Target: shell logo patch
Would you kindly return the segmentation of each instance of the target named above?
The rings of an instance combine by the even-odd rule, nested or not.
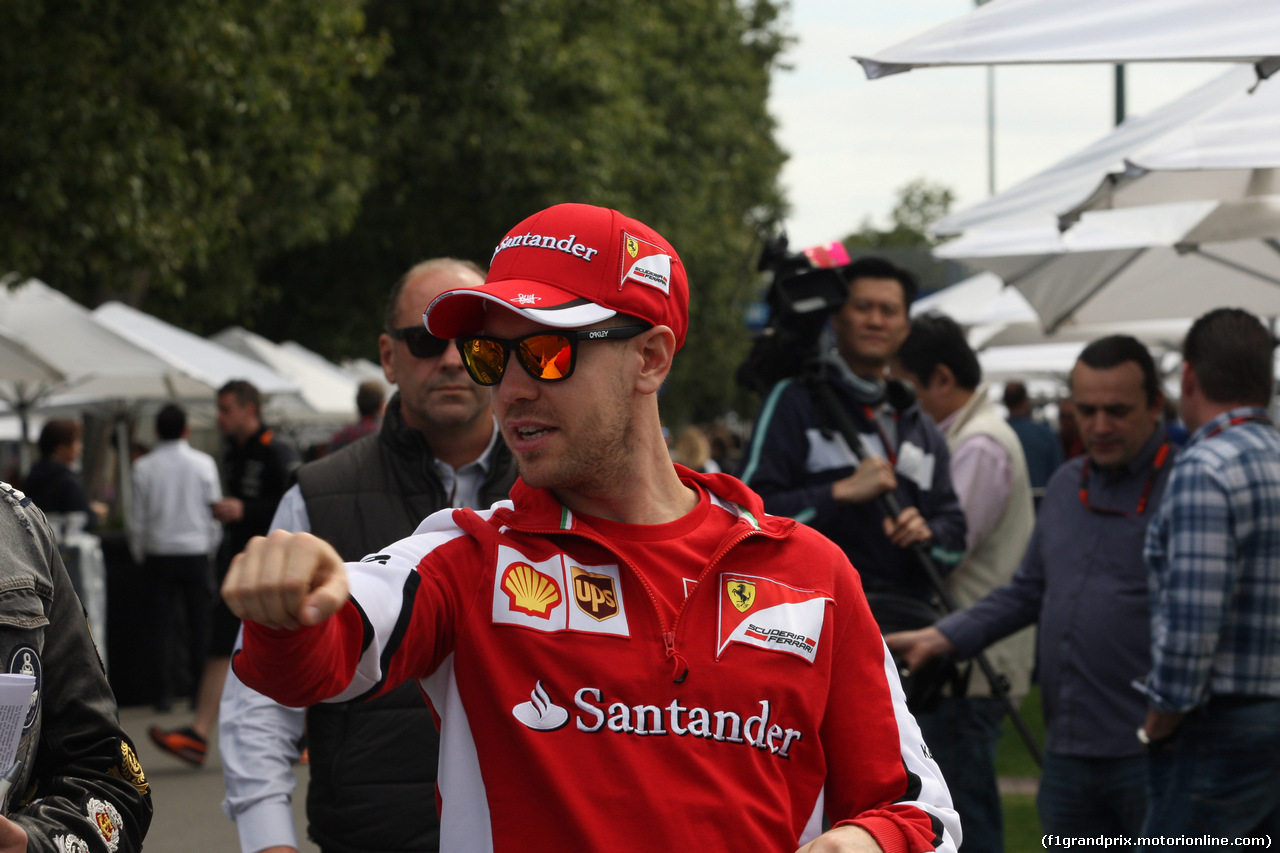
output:
[[[494,576],[492,620],[495,624],[517,625],[546,632],[574,631],[622,636],[630,636],[618,565],[584,565],[560,552],[544,560],[535,560],[511,547],[503,545],[498,547],[498,559]]]
[[[559,586],[554,580],[540,573],[527,563],[517,562],[506,568],[501,585],[510,599],[512,608],[523,613],[548,619],[550,610],[562,600]]]
[[[732,642],[795,655],[810,663],[815,660],[824,623],[827,603],[833,603],[831,596],[821,591],[800,589],[768,578],[730,574],[723,574],[722,579],[717,660]]]
[[[119,848],[122,823],[121,817],[117,809],[109,802],[95,798],[91,798],[87,801],[86,808],[87,814],[112,853]]]
[[[624,271],[619,284],[619,291],[628,281],[654,287],[669,296],[671,276],[671,257],[665,250],[658,246],[623,232],[625,256],[623,260]]]

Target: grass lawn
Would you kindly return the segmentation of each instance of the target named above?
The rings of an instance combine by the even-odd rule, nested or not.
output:
[[[1034,794],[1008,793],[1002,796],[1003,813],[1005,825],[1005,853],[1027,853],[1043,850],[1040,839],[1042,834],[1035,806]],[[1011,721],[1007,718],[1004,722],[1004,730],[997,752],[997,773],[1002,778],[1039,779],[1039,768]],[[1019,712],[1041,750],[1044,743],[1044,728],[1039,689],[1034,686],[1021,704]]]
[[[1005,853],[1030,853],[1043,850],[1041,843],[1041,831],[1036,810],[1034,796],[1023,794],[1004,794],[1002,798],[1003,814],[1005,825]]]

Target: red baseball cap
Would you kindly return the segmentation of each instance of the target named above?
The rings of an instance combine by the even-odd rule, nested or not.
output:
[[[677,350],[683,345],[688,325],[688,287],[685,269],[674,249],[661,235],[642,223],[608,208],[569,203],[552,206],[526,219],[510,231],[496,247],[485,282],[477,286],[451,288],[435,298],[423,316],[430,334],[449,340],[480,332],[485,320],[486,303],[493,302],[543,325],[561,328],[577,328],[597,323],[620,313],[634,316],[650,324],[670,326],[676,337]]]

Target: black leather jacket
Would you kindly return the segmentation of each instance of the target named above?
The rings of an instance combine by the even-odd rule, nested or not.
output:
[[[8,818],[20,824],[27,833],[29,853],[61,853],[68,850],[119,853],[140,852],[153,812],[148,786],[131,741],[119,724],[116,704],[85,618],[45,517],[22,493],[0,482],[0,663],[6,672],[35,674],[37,690],[24,721],[18,752],[23,770],[2,805]]]

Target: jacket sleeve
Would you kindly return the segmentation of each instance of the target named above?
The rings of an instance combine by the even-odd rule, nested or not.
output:
[[[53,583],[39,666],[39,738],[33,753],[23,744],[31,767],[7,815],[29,833],[28,851],[46,853],[78,848],[69,838],[79,838],[90,851],[121,853],[140,851],[152,816],[152,803],[146,779],[129,738],[119,725],[116,703],[88,629],[84,613],[57,550],[50,541],[48,553]]]
[[[222,694],[219,713],[219,746],[226,792],[222,810],[236,823],[242,850],[250,853],[274,846],[298,847],[291,800],[297,781],[292,767],[300,753],[299,745],[304,731],[305,710],[282,706],[245,685],[229,670]]]
[[[932,488],[918,492],[918,509],[933,534],[931,546],[933,556],[942,574],[948,574],[959,565],[966,549],[967,523],[951,479],[951,455],[944,438],[930,419],[920,412],[920,434],[926,453],[933,455],[935,461]]]
[[[807,468],[809,452],[809,432],[818,428],[812,404],[804,388],[789,379],[775,385],[758,413],[739,477],[764,499],[766,509],[770,514],[789,517],[818,528],[835,519],[837,508],[831,485],[834,475],[815,483]]]
[[[961,841],[960,822],[941,772],[927,751],[920,730],[907,706],[896,669],[858,584],[847,587],[838,595],[845,614],[835,653],[836,669],[833,675],[821,736],[829,767],[826,789],[826,810],[833,825],[856,824],[870,832],[884,850],[919,852],[933,850],[956,852]]]
[[[414,535],[386,547],[358,563],[346,563],[351,598],[342,609],[317,626],[293,630],[273,629],[251,622],[244,622],[242,651],[233,658],[234,672],[246,685],[284,705],[297,708],[323,701],[350,701],[388,692],[406,681],[428,676],[452,650],[454,615],[461,609],[451,576],[467,575],[465,551],[443,552],[463,535],[451,520],[453,511],[441,511],[428,518]],[[432,569],[425,569],[430,554]],[[458,543],[469,548],[470,539]]]
[[[956,646],[957,659],[966,659],[999,640],[1037,622],[1045,589],[1042,527],[1037,523],[1021,563],[1008,583],[991,591],[967,609],[948,614],[936,623],[936,627]]]

